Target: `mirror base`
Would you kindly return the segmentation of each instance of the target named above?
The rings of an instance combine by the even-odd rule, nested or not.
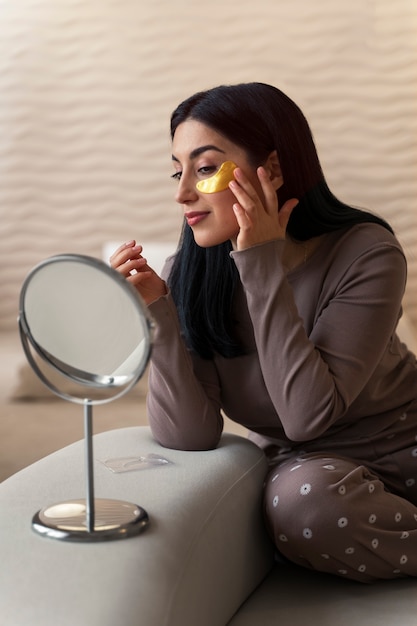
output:
[[[44,508],[36,513],[32,520],[32,527],[34,531],[47,537],[67,541],[90,542],[106,541],[124,539],[138,534],[146,528],[149,522],[148,516],[145,510],[138,505],[119,500],[99,499],[94,500],[93,524],[89,519],[86,500],[80,499],[62,502]]]

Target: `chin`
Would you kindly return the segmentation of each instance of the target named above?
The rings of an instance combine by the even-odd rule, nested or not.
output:
[[[237,234],[233,233],[229,235],[217,236],[206,234],[198,233],[194,233],[194,241],[199,247],[206,248],[212,247],[220,245],[229,241],[236,240]]]
[[[209,248],[217,246],[227,242],[230,239],[209,240],[205,239],[200,241],[196,238],[195,237],[195,242],[198,247],[205,248]]]
[[[197,246],[204,248],[207,248],[215,246],[225,242],[228,239],[220,238],[216,238],[208,236],[202,236],[194,235],[194,240]]]

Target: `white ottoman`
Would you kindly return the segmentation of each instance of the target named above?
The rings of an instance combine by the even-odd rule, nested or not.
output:
[[[140,505],[149,513],[150,525],[142,534],[130,539],[96,543],[71,543],[43,537],[31,529],[31,517],[42,507],[64,500],[84,497],[84,447],[81,441],[51,455],[16,474],[0,485],[0,606],[1,624],[12,626],[223,626],[271,568],[273,552],[263,529],[260,504],[262,485],[266,470],[264,455],[253,444],[238,436],[225,434],[217,450],[202,452],[184,452],[162,448],[154,442],[147,427],[138,427],[111,431],[94,436],[95,480],[96,497],[126,500]],[[172,462],[168,465],[144,470],[114,474],[100,462],[110,458],[145,455],[156,452]]]

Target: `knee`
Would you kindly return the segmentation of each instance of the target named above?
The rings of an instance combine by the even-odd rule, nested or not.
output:
[[[313,456],[307,457],[283,464],[270,473],[266,482],[264,493],[264,510],[268,529],[277,546],[283,543],[308,539],[312,539],[317,529],[321,529],[320,536],[326,536],[323,532],[327,526],[337,524],[340,529],[348,524],[347,507],[348,499],[344,498],[347,488],[345,482],[347,476],[358,467],[354,463],[347,460],[337,460]]]
[[[311,456],[298,461],[283,464],[270,473],[265,486],[264,499],[267,526],[277,549],[288,559],[306,567],[332,573],[364,582],[370,582],[379,578],[393,578],[406,575],[415,575],[416,567],[411,546],[406,552],[406,541],[412,546],[411,537],[416,536],[415,523],[417,516],[414,505],[385,490],[383,482],[374,474],[363,466],[342,458],[324,459]]]

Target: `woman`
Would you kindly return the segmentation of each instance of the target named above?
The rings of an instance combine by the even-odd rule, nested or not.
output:
[[[174,177],[178,182],[176,201],[184,208],[185,222],[176,257],[167,261],[162,279],[154,273],[142,256],[142,247],[131,241],[117,250],[110,261],[141,293],[157,324],[149,379],[148,412],[153,435],[163,446],[191,450],[215,448],[223,430],[222,412],[249,429],[251,438],[265,450],[271,469],[264,487],[265,520],[279,554],[302,566],[365,582],[378,579],[417,575],[417,361],[395,334],[406,280],[406,259],[388,224],[378,217],[343,204],[328,189],[307,122],[298,107],[283,92],[266,84],[254,83],[233,86],[221,86],[192,96],[176,108],[171,119]],[[225,188],[216,186],[225,161],[233,173]]]

